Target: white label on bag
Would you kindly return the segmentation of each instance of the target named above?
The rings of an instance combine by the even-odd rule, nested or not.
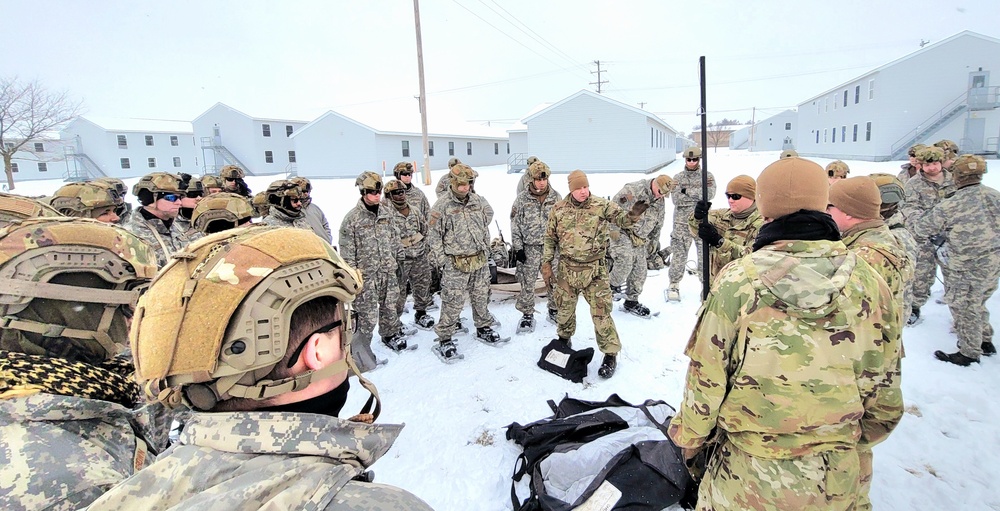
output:
[[[563,353],[553,349],[545,356],[545,361],[564,369],[565,369],[569,360],[570,356],[569,354]]]
[[[622,492],[609,482],[605,480],[592,495],[582,504],[574,509],[577,511],[608,511],[612,510],[622,496]]]

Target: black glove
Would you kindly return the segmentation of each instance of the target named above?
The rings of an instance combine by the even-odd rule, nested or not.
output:
[[[702,220],[706,218],[712,203],[703,200],[699,200],[695,206],[694,213],[694,219],[698,220]]]
[[[518,262],[526,262],[527,259],[525,251],[522,249],[520,249],[516,251],[515,256],[515,260]]]
[[[931,243],[936,247],[940,248],[947,241],[947,237],[941,234],[935,234],[928,238]]]
[[[706,241],[711,247],[720,247],[723,241],[722,237],[718,232],[716,228],[710,224],[703,223],[699,225],[698,232],[699,238]]]

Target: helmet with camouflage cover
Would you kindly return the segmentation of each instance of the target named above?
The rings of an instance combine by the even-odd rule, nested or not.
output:
[[[406,185],[397,179],[388,181],[384,188],[385,196],[389,198],[389,200],[398,205],[404,204],[407,202],[406,193]],[[401,191],[404,193],[392,193]]]
[[[94,182],[78,182],[67,184],[59,188],[50,199],[50,205],[64,215],[73,217],[98,218],[112,212],[116,212],[122,202],[115,189],[107,185]]]
[[[93,182],[104,184],[112,188],[117,192],[118,196],[124,200],[128,190],[126,186],[122,180],[118,178],[110,177],[102,177],[94,180]]]
[[[355,184],[359,189],[362,196],[364,196],[367,190],[373,190],[381,193],[383,184],[381,176],[375,172],[369,171],[363,171],[356,179]]]
[[[981,156],[970,154],[965,154],[958,157],[952,167],[955,182],[958,187],[963,187],[971,184],[980,183],[983,175],[987,172],[987,162]]]
[[[894,175],[886,173],[873,173],[868,176],[874,180],[879,189],[881,197],[882,204],[896,204],[902,202],[905,196],[903,183]]]
[[[945,160],[953,159],[958,156],[959,151],[959,147],[953,140],[943,139],[933,144],[934,146],[939,148],[943,150],[945,154]]]
[[[193,178],[188,181],[187,186],[185,190],[185,195],[190,198],[203,197],[206,193],[204,183],[199,179],[193,179]]]
[[[528,173],[533,180],[538,179],[548,179],[551,175],[551,171],[548,165],[541,161],[535,161],[529,165],[528,169]]]
[[[136,377],[148,396],[170,406],[185,404],[197,410],[211,410],[227,401],[239,398],[262,402],[350,370],[361,375],[351,356],[352,324],[350,306],[362,287],[361,274],[347,264],[331,246],[308,230],[284,227],[257,226],[233,229],[202,238],[188,246],[185,257],[176,257],[163,269],[140,301],[129,337],[136,364]],[[337,321],[325,327],[337,328],[346,358],[317,370],[288,375],[289,360],[294,361],[300,339],[291,339],[293,313],[302,305],[319,298],[335,300],[333,316]],[[380,408],[375,387],[359,375],[362,384],[372,392],[376,418]],[[203,314],[207,312],[223,321],[205,323]]]
[[[798,153],[794,150],[789,149],[784,151],[783,150],[778,159],[782,159],[794,157],[798,157]]]
[[[284,213],[294,217],[301,215],[301,206],[295,209],[292,205],[292,200],[295,199],[299,201],[303,201],[303,195],[300,189],[296,184],[289,180],[281,179],[273,182],[269,185],[265,192],[268,204],[275,207]]]
[[[453,157],[449,159],[448,164],[449,169],[453,168],[456,165],[462,163],[461,160],[456,157]]]
[[[157,257],[145,242],[122,228],[89,218],[32,218],[0,232],[0,314],[3,324],[0,334],[0,349],[29,354],[63,358],[92,364],[113,358],[125,348],[129,319],[143,287],[157,272]]]
[[[34,217],[60,217],[64,216],[55,209],[48,205],[39,201],[19,195],[0,192],[0,228],[1,228],[11,223]]]
[[[908,157],[917,157],[920,151],[921,151],[927,147],[925,144],[915,144],[908,149]]]
[[[397,163],[394,167],[393,172],[395,177],[399,180],[401,172],[414,172],[413,163],[409,162],[402,161]]]
[[[694,146],[689,148],[688,148],[683,151],[683,157],[687,159],[688,158],[702,158],[702,151],[700,147]]]
[[[192,227],[205,234],[210,234],[233,228],[250,221],[254,214],[254,209],[249,201],[241,195],[228,192],[220,192],[209,196],[204,199],[194,208],[191,218]]]
[[[141,204],[146,205],[152,204],[156,199],[158,194],[177,194],[181,195],[185,192],[181,188],[181,180],[179,176],[170,173],[162,172],[155,172],[146,175],[133,185],[132,193],[139,198]]]
[[[267,194],[266,192],[259,192],[252,198],[252,206],[254,210],[254,217],[262,217],[267,215],[269,211],[269,206]]]
[[[309,179],[300,176],[296,176],[289,179],[289,181],[299,187],[302,203],[302,207],[305,208],[309,206],[312,200],[311,196],[311,192],[313,188]]]
[[[847,164],[840,160],[835,160],[827,165],[825,169],[829,178],[833,178],[846,179],[850,171],[850,170]]]
[[[472,184],[477,176],[476,172],[472,168],[467,165],[460,163],[451,169],[451,183],[453,187],[468,184]]]
[[[223,166],[220,170],[220,178],[224,180],[227,179],[241,179],[245,177],[245,171],[238,166],[232,164]]]
[[[207,174],[202,176],[200,180],[202,184],[206,194],[216,193],[224,188],[223,183],[220,177],[213,175]],[[215,188],[215,192],[211,191]]]
[[[540,161],[538,157],[536,156],[529,156],[526,161],[526,163],[529,167],[536,162]]]
[[[945,159],[945,154],[943,150],[934,146],[927,146],[918,152],[916,156],[918,160],[924,163],[939,162],[943,162]]]

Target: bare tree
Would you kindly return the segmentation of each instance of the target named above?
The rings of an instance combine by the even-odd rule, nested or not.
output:
[[[37,81],[22,82],[15,78],[0,77],[0,154],[3,158],[8,187],[11,191],[15,188],[12,170],[12,157],[24,145],[76,117],[79,113],[82,103],[72,100],[66,92],[53,92]]]

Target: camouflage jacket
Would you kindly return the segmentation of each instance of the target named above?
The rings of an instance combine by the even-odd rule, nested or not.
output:
[[[413,260],[427,255],[428,248],[428,213],[407,201],[408,213],[404,214],[392,204],[391,200],[386,198],[381,201],[380,213],[384,210],[398,234],[403,253],[403,259]]]
[[[901,169],[897,176],[898,179],[905,184],[912,176],[911,176],[910,172],[913,167],[908,163],[904,163],[906,164],[901,165]]]
[[[394,208],[385,208],[380,205],[377,215],[366,208],[362,198],[345,216],[339,229],[339,253],[349,265],[366,273],[379,272],[395,273],[398,261],[404,258],[403,248],[400,242],[400,236],[391,219],[389,210]]]
[[[194,413],[180,435],[179,443],[153,464],[108,492],[91,506],[89,510],[202,510],[209,506],[216,509],[306,509],[340,511],[378,511],[431,510],[425,502],[405,490],[381,484],[357,482],[353,480],[390,449],[403,425],[382,424],[371,425],[315,414],[283,412]]]
[[[85,507],[112,487],[153,462],[155,445],[164,446],[167,427],[147,416],[149,408],[133,410],[109,401],[41,393],[20,397],[0,398],[0,510],[66,510]]]
[[[144,207],[134,210],[123,227],[148,243],[153,249],[157,255],[158,265],[162,268],[167,262],[172,254],[181,250],[188,245],[191,241],[187,234],[182,230],[182,226],[174,219],[169,228],[158,218],[147,219],[143,214]]]
[[[188,243],[194,242],[205,235],[192,227],[191,219],[178,214],[178,216],[174,219],[174,223],[178,226],[179,230],[185,234],[188,239]]]
[[[516,194],[519,195],[531,185],[532,179],[527,169],[525,169],[521,177],[518,182],[516,189]],[[551,183],[550,186],[551,189]]]
[[[328,221],[322,209],[314,203],[310,203],[303,211],[303,216],[312,231],[318,236],[328,243],[332,244],[332,232]]]
[[[426,218],[430,212],[431,206],[427,198],[426,194],[415,185],[411,183],[406,189],[406,195],[407,203],[411,205],[411,208],[418,208],[422,215]]]
[[[904,224],[904,220],[901,213],[898,211],[885,221],[891,233],[909,257],[911,263],[915,264],[918,250],[918,245],[915,238],[906,228]]]
[[[738,214],[734,214],[730,209],[714,209],[709,211],[708,222],[717,229],[723,240],[721,247],[711,247],[710,254],[710,274],[714,278],[725,265],[750,253],[757,235],[763,223],[763,219],[754,203],[750,208]],[[693,236],[697,237],[699,221],[694,219],[693,212],[688,219],[688,225]]]
[[[943,200],[929,212],[912,223],[911,229],[918,240],[925,239],[936,234],[944,235],[947,240],[948,252],[948,269],[956,271],[975,271],[984,268],[994,268],[1000,265],[1000,192],[982,184],[962,187],[951,197]]]
[[[429,230],[428,241],[431,253],[431,261],[436,265],[443,261],[445,256],[470,256],[480,254],[489,254],[489,226],[493,216],[493,211],[486,200],[476,193],[469,193],[467,203],[460,200],[448,189],[434,204],[429,215]]]
[[[833,450],[851,450],[860,445],[867,448],[885,439],[902,418],[903,406],[898,368],[901,345],[900,323],[890,290],[874,269],[839,241],[777,241],[725,266],[713,284],[686,349],[691,361],[688,369],[684,399],[667,432],[680,448],[700,449],[716,427],[721,429],[736,447],[753,456],[774,459],[787,459]]]
[[[282,227],[292,227],[304,229],[313,231],[312,227],[306,218],[305,214],[301,214],[296,217],[292,217],[274,206],[270,206],[268,214],[262,218],[260,224]]]
[[[919,218],[929,211],[938,203],[945,198],[954,194],[955,189],[951,173],[943,170],[944,180],[940,185],[925,178],[923,172],[904,183],[905,198],[900,207],[905,223],[909,228]]]
[[[542,245],[545,231],[552,208],[563,197],[549,185],[549,191],[541,201],[528,190],[519,193],[512,206],[510,215],[511,231],[511,246],[514,251],[521,250],[527,245]]]
[[[696,203],[702,199],[702,172],[700,167],[696,170],[683,170],[677,173],[673,178],[676,184],[674,188],[671,192],[671,199],[676,209],[682,209],[693,208]],[[712,174],[708,173],[707,179],[708,185],[707,201],[712,201],[716,193],[716,183]]]
[[[887,284],[901,306],[906,283],[913,277],[915,270],[915,262],[898,241],[883,220],[879,219],[861,223],[842,233],[842,240],[849,249],[854,251],[863,259],[871,265]]]
[[[440,199],[448,190],[450,186],[451,176],[452,175],[450,172],[446,172],[439,180],[435,188],[436,196]]]
[[[665,217],[665,198],[657,199],[652,192],[651,185],[652,179],[632,182],[625,185],[612,199],[622,210],[628,212],[636,202],[641,200],[647,203],[648,207],[634,224],[624,232],[628,234],[634,246],[645,246],[655,231],[659,232],[662,227]],[[612,227],[612,232],[617,228]]]
[[[633,225],[627,213],[614,203],[604,198],[592,195],[582,202],[577,202],[571,195],[557,202],[550,213],[545,235],[542,262],[551,262],[557,253],[561,261],[587,263],[604,260],[610,241],[610,225],[615,225],[623,229],[629,228]]]

